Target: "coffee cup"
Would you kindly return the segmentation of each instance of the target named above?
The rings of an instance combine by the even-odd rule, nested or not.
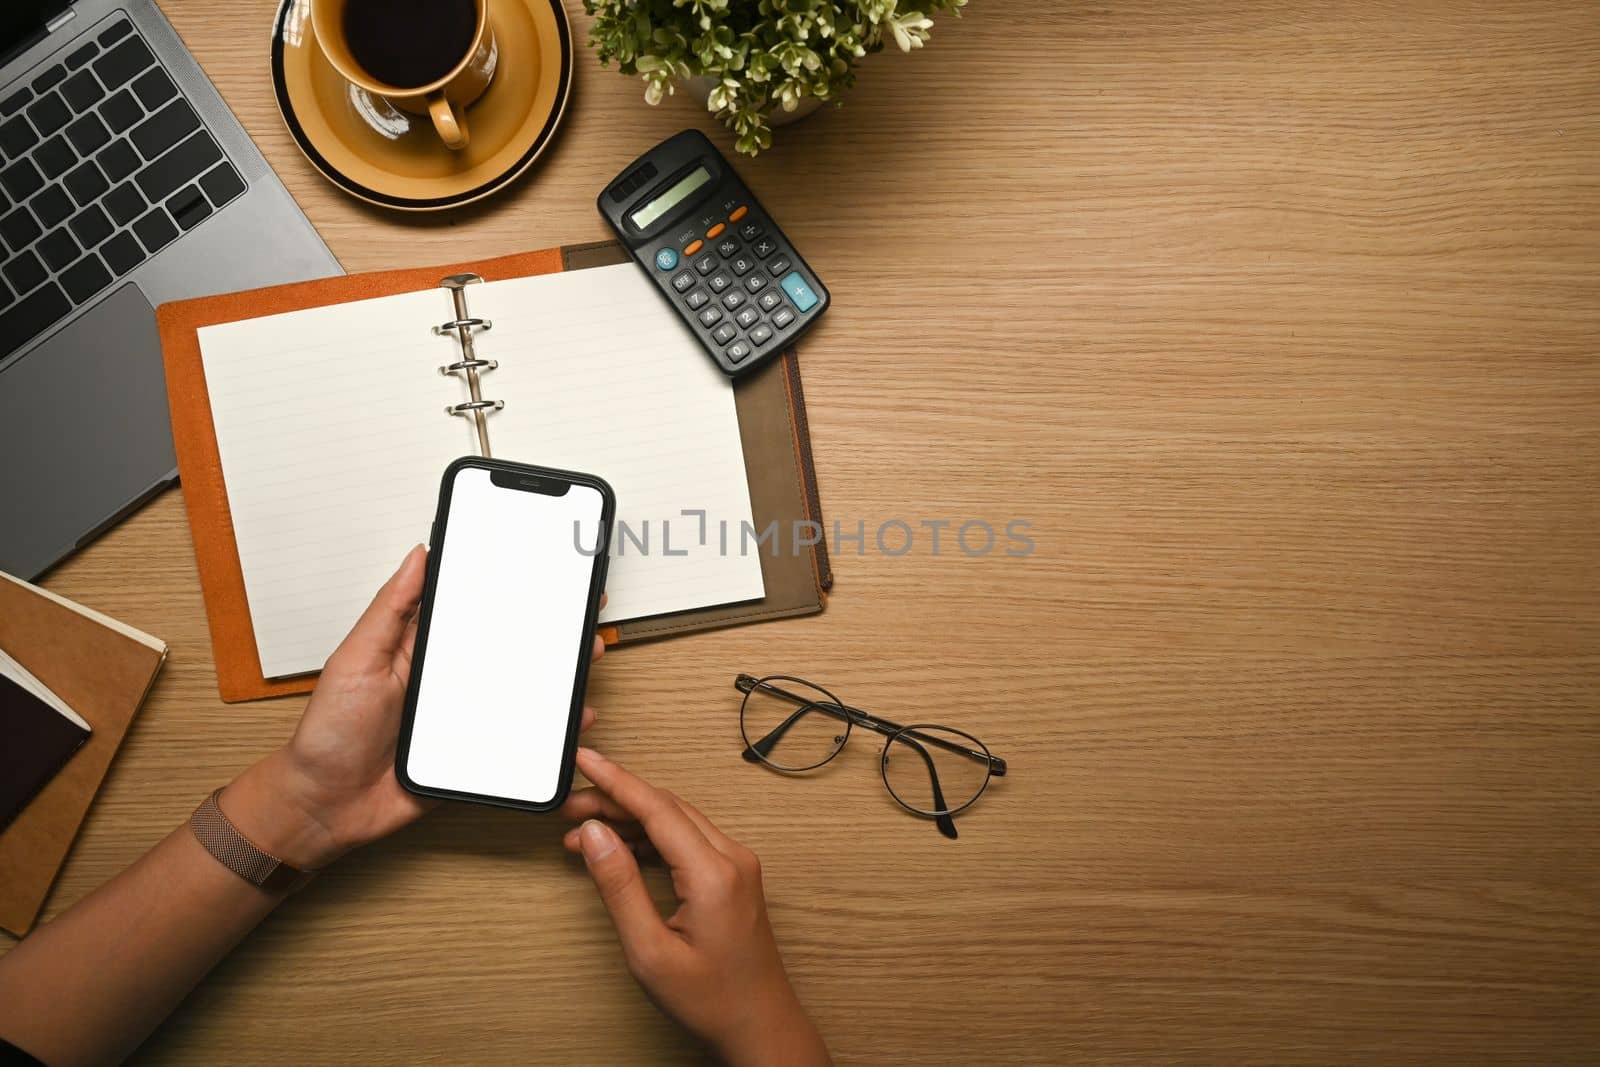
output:
[[[351,84],[387,100],[402,111],[429,116],[440,139],[452,151],[467,147],[470,138],[465,113],[492,82],[498,55],[487,9],[488,0],[314,0],[311,19],[318,44],[331,65]]]

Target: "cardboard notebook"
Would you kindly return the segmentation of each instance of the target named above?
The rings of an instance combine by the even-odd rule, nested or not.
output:
[[[402,449],[446,414],[405,401],[398,410],[417,410],[417,424],[392,425],[397,401],[330,394],[328,372],[346,355],[383,368],[383,385],[414,391],[414,365],[383,365],[383,341],[360,342],[357,331],[396,329],[420,309],[450,309],[440,281],[468,273],[500,285],[474,285],[460,294],[449,327],[488,307],[501,322],[478,358],[496,356],[501,369],[483,371],[483,395],[496,393],[496,383],[520,383],[511,409],[483,420],[473,403],[463,403],[459,454],[473,454],[490,437],[523,443],[500,457],[609,474],[577,448],[565,465],[529,445],[539,374],[546,374],[580,416],[546,405],[540,419],[576,418],[572,425],[607,439],[594,450],[617,458],[620,435],[630,455],[660,452],[633,464],[634,494],[619,493],[637,498],[653,468],[668,483],[691,466],[674,455],[694,455],[696,469],[716,459],[710,441],[734,454],[696,482],[735,498],[757,532],[778,524],[780,550],[768,543],[743,562],[709,558],[680,566],[675,577],[633,580],[620,590],[613,559],[613,622],[602,616],[604,640],[616,644],[822,611],[832,579],[824,544],[795,549],[795,525],[822,522],[796,354],[787,350],[731,388],[705,383],[674,392],[678,375],[700,375],[710,363],[678,351],[689,335],[651,292],[639,300],[621,247],[607,243],[556,248],[484,261],[341,277],[169,304],[158,309],[175,443],[212,637],[221,697],[228,702],[310,691],[315,682],[310,654],[328,644],[326,617],[314,620],[322,630],[302,642],[300,603],[317,601],[325,583],[348,602],[352,556],[370,571],[374,553],[358,525],[329,533],[300,497],[295,476],[309,462],[339,464],[338,436],[368,431]],[[610,425],[590,414],[606,410],[608,396],[584,394],[583,366],[604,367],[604,338],[655,337],[674,347],[657,361],[663,428],[638,417]],[[318,403],[339,426],[330,449],[297,405]],[[439,470],[422,476],[411,468],[404,491],[434,496]],[[661,497],[649,513],[695,508],[699,501]],[[596,272],[570,281],[510,283],[574,270]],[[462,364],[475,358],[466,331],[442,329],[446,339],[462,331]],[[612,357],[634,359],[635,347],[613,343]],[[651,393],[617,405],[645,412]],[[704,575],[698,597],[681,577]],[[693,520],[681,519],[672,536],[679,541]],[[316,467],[319,491],[327,491],[326,470]],[[292,521],[273,522],[275,501]],[[411,536],[422,541],[430,511]],[[396,506],[380,494],[371,509]],[[633,574],[660,563],[634,563]]]
[[[159,640],[21,580],[0,573],[0,647],[87,723],[91,731],[82,745],[41,788],[0,835],[0,928],[22,937],[32,925],[134,717],[148,693],[167,654],[167,646]],[[14,741],[0,729],[0,745]]]

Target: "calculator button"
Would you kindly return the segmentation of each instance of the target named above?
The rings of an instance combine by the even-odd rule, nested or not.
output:
[[[730,213],[729,220],[735,222],[743,218],[748,212],[748,207],[743,204]]]
[[[752,294],[756,293],[766,286],[768,280],[766,276],[760,273],[754,273],[745,279],[745,286]]]
[[[763,231],[762,227],[753,221],[745,224],[740,230],[739,233],[742,239],[746,241],[753,241],[762,235]]]
[[[778,248],[776,241],[769,237],[763,237],[753,244],[752,250],[757,257],[764,259],[776,252]]]
[[[773,315],[771,321],[773,326],[779,329],[785,328],[795,320],[796,314],[792,308],[785,307],[781,309]]]
[[[679,257],[675,249],[669,248],[661,248],[655,255],[655,263],[660,271],[671,271],[677,266]]]
[[[712,299],[704,287],[693,290],[685,299],[685,302],[691,310],[696,310],[702,307]]]
[[[684,293],[693,288],[696,282],[696,277],[690,270],[685,270],[673,277],[672,284],[675,290],[680,293]]]
[[[713,305],[699,312],[698,318],[703,327],[709,328],[717,324],[723,317],[723,310]]]
[[[722,298],[723,305],[729,310],[735,310],[744,304],[747,298],[745,293],[740,289],[735,288],[726,293]]]
[[[740,255],[731,261],[730,266],[736,276],[742,277],[750,272],[755,267],[755,261],[748,255]]]
[[[720,293],[733,284],[733,278],[726,270],[719,270],[709,277],[708,283],[713,292]]]
[[[748,329],[760,321],[761,313],[757,308],[752,306],[741,309],[734,317],[735,321],[741,328]]]
[[[769,290],[761,294],[758,302],[762,310],[771,312],[781,304],[783,299],[781,294],[776,290]]]
[[[723,259],[727,259],[739,252],[741,246],[736,240],[728,239],[719,243],[716,247],[717,252]]]
[[[771,273],[774,278],[780,277],[792,268],[792,262],[785,256],[779,256],[766,265],[766,269]]]
[[[730,323],[723,323],[712,334],[714,340],[722,344],[726,344],[737,336],[737,329]]]
[[[780,285],[798,310],[802,312],[808,311],[819,302],[819,298],[798,272],[791,272],[781,280]]]
[[[712,253],[708,252],[694,261],[693,265],[696,271],[703,276],[709,274],[716,266],[718,262]]]
[[[749,356],[751,352],[751,348],[747,342],[741,340],[730,346],[726,349],[726,353],[731,362],[738,363]]]
[[[749,340],[754,346],[759,347],[769,341],[773,336],[773,330],[771,326],[763,323],[750,331]]]
[[[709,239],[715,239],[723,234],[726,228],[725,224],[721,223],[717,223],[707,231],[706,236]]]
[[[693,256],[699,252],[703,246],[703,242],[699,240],[695,240],[685,247],[683,251],[684,256]]]

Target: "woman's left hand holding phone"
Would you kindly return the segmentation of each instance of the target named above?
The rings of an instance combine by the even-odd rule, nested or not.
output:
[[[396,745],[408,681],[428,552],[420,544],[411,551],[329,659],[292,739],[243,773],[225,789],[218,802],[229,819],[257,845],[302,871],[320,869],[350,850],[387,836],[417,820],[438,803],[408,793],[397,781],[394,766]],[[596,720],[593,708],[584,707],[581,728],[586,731]],[[604,645],[596,636],[593,656],[599,659]]]

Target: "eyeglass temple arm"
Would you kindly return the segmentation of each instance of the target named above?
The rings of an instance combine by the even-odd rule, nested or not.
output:
[[[828,705],[822,702],[813,702],[765,682],[763,688],[803,706],[755,745],[763,755],[769,754],[772,747],[795,722],[806,707],[813,707],[889,737],[903,729],[900,725],[853,707]],[[979,762],[988,762],[990,773],[996,776],[1006,776],[1007,765],[1005,760],[935,736],[919,733],[917,737],[924,742]],[[735,680],[736,689],[747,694],[755,688],[760,680],[742,673]],[[755,754],[747,750],[744,757],[748,760],[755,760]]]
[[[902,733],[899,739],[914,750],[921,756],[930,776],[933,800],[936,810],[942,812],[933,817],[936,825],[940,832],[949,839],[957,839],[958,835],[952,816],[944,811],[948,806],[944,798],[937,774],[934,762],[926,749],[908,734]],[[883,757],[886,763],[889,755],[886,749]]]

